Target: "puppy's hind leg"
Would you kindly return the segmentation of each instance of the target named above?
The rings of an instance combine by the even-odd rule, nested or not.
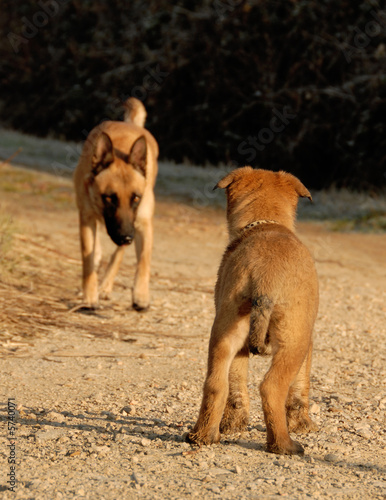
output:
[[[286,403],[287,423],[289,432],[302,433],[312,432],[318,430],[318,426],[313,422],[309,416],[309,397],[310,375],[312,348],[312,343],[311,341],[307,356],[299,372],[290,388]]]
[[[100,293],[102,298],[108,298],[112,291],[115,277],[118,271],[124,255],[125,247],[123,246],[119,246],[112,255],[106,270],[100,289]]]
[[[208,365],[207,377],[204,386],[204,393],[198,420],[194,428],[189,434],[187,438],[189,442],[200,444],[211,444],[220,441],[220,432],[219,427],[227,400],[229,391],[229,372],[231,364],[236,354],[241,350],[245,343],[248,333],[248,319],[238,317],[236,312],[233,316],[228,309],[228,314],[217,314],[212,330],[209,348]],[[229,317],[234,318],[230,322]]]
[[[282,337],[278,343],[275,337],[274,353],[271,366],[264,378],[260,386],[260,390],[265,421],[267,429],[267,443],[268,451],[279,454],[303,454],[304,451],[301,445],[290,438],[287,425],[286,404],[290,388],[294,382],[308,352],[299,344],[286,344]],[[293,332],[287,331],[286,333],[290,339],[294,337]],[[272,335],[276,335],[275,331]]]
[[[249,356],[249,347],[247,342],[240,351],[236,355],[231,365],[229,372],[229,393],[223,416],[221,421],[220,428],[220,433],[229,433],[241,431],[245,429],[249,420],[249,399],[247,383]]]

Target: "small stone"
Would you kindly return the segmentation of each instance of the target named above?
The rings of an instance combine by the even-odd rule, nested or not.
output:
[[[330,425],[326,427],[325,428],[324,430],[326,433],[333,434],[337,433],[338,429],[338,427],[334,425]]]
[[[379,408],[382,410],[386,409],[386,398],[384,398],[380,400],[379,403]]]
[[[72,452],[69,452],[67,455],[67,456],[72,457],[78,456],[82,453],[81,452],[80,450],[76,450]]]
[[[52,428],[47,430],[43,429],[39,430],[35,435],[35,439],[39,441],[57,440],[59,438],[64,435],[65,431],[61,428]]]
[[[242,468],[238,465],[236,465],[235,468],[235,473],[237,474],[241,474],[242,472]]]
[[[91,399],[97,403],[100,403],[104,401],[103,393],[99,392],[98,393],[91,395],[90,398]]]
[[[49,413],[50,420],[51,419],[56,422],[61,423],[65,422],[65,416],[61,414],[53,411]]]
[[[314,403],[310,406],[310,412],[315,414],[319,414],[320,412],[320,406],[318,404]]]
[[[372,433],[370,429],[362,429],[357,432],[359,436],[360,436],[366,439],[371,439],[372,437]]]
[[[143,438],[140,443],[143,447],[147,447],[150,446],[151,442],[151,440],[146,438]]]
[[[266,431],[266,427],[260,424],[257,424],[256,427],[257,430],[261,432],[265,432]]]
[[[354,426],[357,434],[362,437],[366,439],[370,439],[372,437],[372,433],[370,428],[368,425],[361,423]]]
[[[109,453],[110,452],[110,448],[109,447],[105,445],[100,445],[102,446],[96,446],[95,449],[100,455],[105,455]]]
[[[335,454],[331,453],[326,455],[325,454],[324,460],[327,462],[334,463],[338,461],[339,459],[339,457]]]
[[[116,420],[116,416],[111,412],[107,411],[103,411],[102,414],[103,415],[105,415],[107,419],[108,420],[112,421]]]
[[[122,408],[120,412],[121,413],[125,416],[129,415],[133,415],[137,412],[136,411],[134,406],[126,406]]]
[[[215,467],[208,470],[208,473],[212,475],[219,475],[228,474],[231,472],[230,470],[218,467]]]

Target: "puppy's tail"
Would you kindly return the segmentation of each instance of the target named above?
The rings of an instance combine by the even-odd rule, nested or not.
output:
[[[144,127],[145,121],[146,121],[147,113],[145,108],[142,102],[135,98],[131,97],[124,103],[124,122],[132,123],[140,127]]]
[[[271,352],[271,347],[269,343],[269,334],[268,329],[273,307],[273,301],[266,295],[260,295],[253,300],[250,318],[249,345],[249,349],[252,354],[265,355],[269,355]]]

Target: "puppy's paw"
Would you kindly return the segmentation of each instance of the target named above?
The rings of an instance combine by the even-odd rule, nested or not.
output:
[[[278,442],[271,443],[267,443],[267,451],[275,454],[294,455],[304,455],[304,449],[301,444],[296,441],[291,440],[282,443]]]
[[[206,432],[202,430],[195,431],[194,429],[186,435],[186,440],[188,443],[202,445],[209,445],[217,443],[220,441],[221,435],[219,431],[214,430]]]
[[[230,434],[236,432],[240,432],[244,431],[247,427],[249,419],[249,412],[244,407],[240,408],[226,408],[222,419],[220,425],[220,434]]]
[[[317,424],[310,419],[305,417],[301,418],[291,418],[291,417],[287,419],[287,423],[289,432],[300,433],[304,433],[315,432],[319,430]]]

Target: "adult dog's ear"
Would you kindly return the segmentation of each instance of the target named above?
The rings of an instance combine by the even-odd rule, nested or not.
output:
[[[299,197],[307,198],[311,201],[312,201],[312,197],[309,191],[298,178],[291,174],[281,171],[280,174],[284,176],[285,176],[286,180],[290,183]]]
[[[144,136],[140,136],[134,143],[129,154],[129,163],[144,176],[146,177],[146,167],[147,149],[147,145],[146,140]]]
[[[218,188],[224,189],[228,187],[233,183],[235,179],[247,172],[249,172],[253,170],[251,166],[245,166],[247,167],[238,168],[232,171],[219,181],[213,189],[214,190]]]
[[[93,154],[92,163],[92,171],[95,176],[108,167],[114,160],[113,144],[109,136],[103,131],[98,137],[95,145]]]

